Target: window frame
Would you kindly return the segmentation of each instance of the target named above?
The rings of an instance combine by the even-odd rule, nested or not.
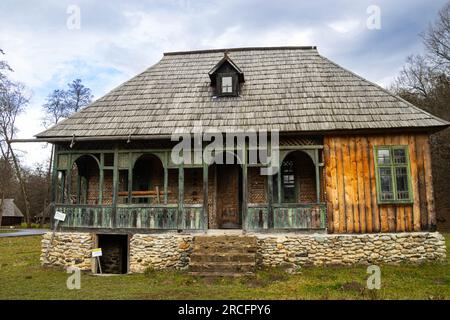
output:
[[[217,74],[217,79],[216,84],[217,88],[216,93],[219,96],[238,96],[238,78],[236,73],[230,72],[223,72]],[[232,91],[233,92],[223,92],[222,89],[222,78],[225,77],[231,77],[232,81],[231,87]]]
[[[414,198],[411,180],[411,170],[410,166],[409,145],[380,145],[378,146],[374,146],[374,161],[376,181],[377,203],[380,204],[411,204],[414,202]],[[390,168],[391,172],[391,185],[394,198],[386,200],[382,199],[381,183],[379,169],[382,168]],[[407,184],[409,199],[398,199],[397,180],[397,173],[396,169],[401,167],[406,167]],[[396,149],[401,149],[405,151],[405,160],[406,160],[404,164],[398,164],[394,163],[394,150],[398,150]],[[378,153],[379,149],[384,150],[389,150],[389,164],[379,164]]]
[[[286,162],[286,159],[284,159],[281,164],[278,178],[281,179],[281,203],[297,203],[298,201],[299,195],[299,191],[297,183],[297,174],[296,170],[295,161],[294,160],[290,160],[288,161],[292,161],[292,173],[287,174],[292,175],[294,179],[293,184],[293,191],[294,193],[292,201],[286,199],[285,187],[285,183],[284,178],[285,174],[283,171],[283,165],[285,160]]]

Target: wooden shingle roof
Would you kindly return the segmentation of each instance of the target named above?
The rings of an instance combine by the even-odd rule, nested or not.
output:
[[[412,128],[425,128],[447,126],[447,122],[428,113],[334,63],[319,54],[315,47],[276,47],[272,48],[244,48],[166,53],[159,62],[121,85],[79,112],[49,129],[37,135],[38,138],[62,137],[139,136],[165,136],[177,131],[192,131],[192,127],[201,123],[204,129],[240,131],[247,129],[277,129],[283,132],[312,132],[363,129]],[[238,97],[225,97],[215,98],[208,73],[224,56],[224,51],[246,76]]]

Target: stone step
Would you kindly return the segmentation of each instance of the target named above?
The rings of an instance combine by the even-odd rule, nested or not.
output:
[[[196,272],[255,272],[255,262],[224,262],[226,263],[220,262],[191,262],[189,266],[189,271]]]
[[[197,236],[194,238],[194,242],[200,244],[209,244],[213,243],[216,244],[220,243],[225,244],[242,244],[255,245],[256,247],[257,241],[256,237],[250,236],[235,236],[225,235],[223,236]]]
[[[195,251],[190,255],[191,262],[255,262],[255,253],[250,253],[232,252],[222,253],[217,252],[215,253],[203,253]]]
[[[214,244],[208,244],[210,245],[202,244],[198,244],[194,243],[193,247],[193,251],[199,253],[208,254],[213,252],[218,253],[256,253],[257,249],[257,247],[252,245],[236,245]]]
[[[214,278],[225,277],[231,277],[235,278],[242,277],[255,277],[255,273],[251,272],[245,272],[247,273],[241,272],[188,272],[189,275],[203,277],[210,277]]]
[[[189,269],[189,273],[193,275],[217,277],[226,276],[234,276],[249,275],[254,273],[256,269],[256,260],[257,242],[256,237],[222,235],[220,236],[198,236],[193,239],[193,250],[190,257]]]

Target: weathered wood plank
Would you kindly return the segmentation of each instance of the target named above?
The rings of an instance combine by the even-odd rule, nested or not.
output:
[[[420,215],[421,226],[421,230],[425,230],[428,229],[428,217],[427,208],[426,189],[425,174],[426,176],[424,161],[424,137],[421,135],[416,135],[416,147],[417,167],[419,190]]]
[[[342,233],[346,232],[346,214],[345,205],[344,178],[343,157],[343,153],[342,146],[343,138],[337,136],[335,140],[335,145],[337,157],[336,165],[337,165],[336,171],[338,195],[339,219],[338,232]]]
[[[432,231],[436,231],[436,217],[434,197],[434,193],[432,177],[431,152],[430,147],[429,140],[428,136],[423,136],[423,146],[424,146],[423,150],[424,164],[425,176],[426,198],[428,218],[428,230]]]
[[[370,179],[370,183],[371,191],[370,189],[372,208],[373,228],[373,232],[381,232],[381,211],[378,205],[377,200],[377,192],[376,185],[375,168],[374,147],[384,143],[384,139],[380,138],[372,137],[368,137],[369,155],[369,159]]]
[[[360,223],[359,232],[366,232],[367,230],[366,217],[365,192],[364,177],[365,179],[364,170],[364,158],[363,154],[365,150],[364,150],[363,146],[362,137],[356,137],[356,150],[355,148],[356,155],[356,172],[358,197],[357,198]]]
[[[360,225],[360,220],[359,203],[358,196],[359,198],[358,189],[358,177],[356,157],[357,156],[356,145],[356,137],[352,135],[349,139],[349,150],[350,160],[351,184],[350,189],[352,198],[351,200],[352,204],[353,218],[353,232],[361,232]]]
[[[333,150],[331,150],[332,146],[333,140],[328,137],[325,137],[324,142],[324,153],[325,175],[325,186],[326,194],[327,210],[328,232],[333,233],[334,229],[333,205],[334,201],[333,196],[333,179],[332,174],[336,172],[332,170],[333,165],[331,153],[332,155]]]
[[[352,173],[352,164],[350,154],[350,149],[349,136],[343,138],[343,142],[341,145],[343,155],[344,177],[344,190],[345,206],[346,228],[346,232],[350,233],[354,232],[353,206]]]
[[[411,180],[413,196],[412,221],[412,230],[416,231],[420,231],[421,229],[420,199],[419,180],[417,154],[416,139],[414,135],[409,135],[409,147],[410,147],[409,151],[411,172]]]
[[[361,147],[362,160],[361,158],[362,163],[362,167],[363,173],[362,175],[364,187],[364,197],[365,223],[365,232],[373,232],[373,228],[372,223],[373,222],[372,209],[371,184],[370,177],[370,153],[371,151],[368,144],[367,137],[363,137],[361,140],[361,144],[360,149]]]

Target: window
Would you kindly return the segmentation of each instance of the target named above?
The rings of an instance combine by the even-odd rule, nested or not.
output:
[[[285,160],[282,164],[281,171],[281,175],[282,179],[281,181],[282,185],[283,199],[284,202],[296,202],[296,195],[295,180],[294,161],[290,160]]]
[[[380,146],[375,148],[375,163],[376,171],[377,193],[379,203],[410,203],[412,200],[412,194],[410,182],[410,176],[409,159],[407,146]]]
[[[222,79],[222,93],[233,93],[232,80],[233,80],[231,76],[223,76]]]

